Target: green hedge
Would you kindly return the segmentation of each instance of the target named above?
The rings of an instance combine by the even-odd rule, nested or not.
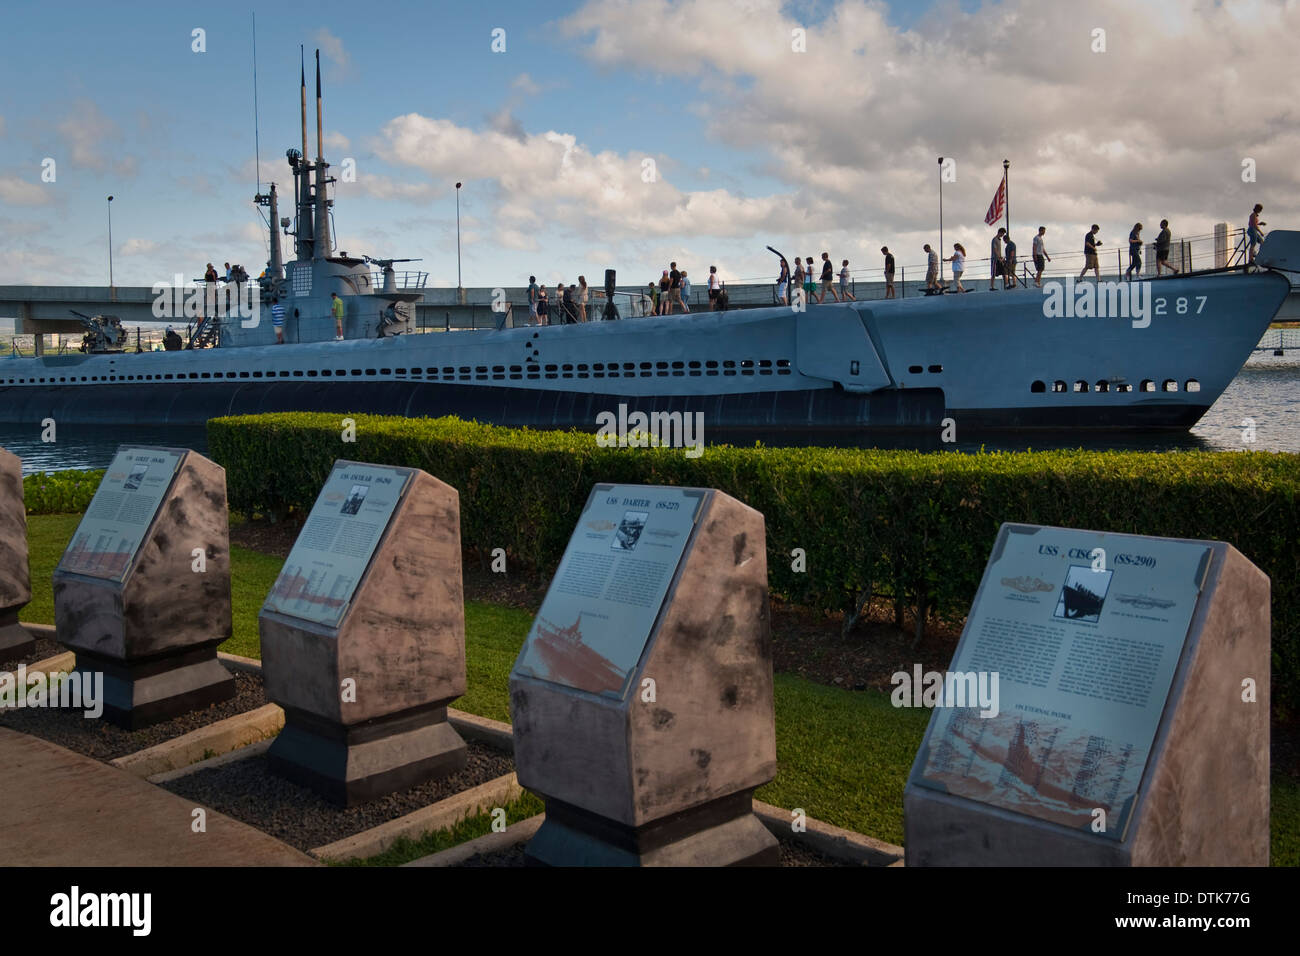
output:
[[[771,587],[778,596],[819,609],[850,611],[867,592],[953,619],[965,617],[1001,522],[1010,521],[1140,534],[1229,541],[1272,577],[1275,695],[1281,715],[1300,704],[1300,495],[1300,457],[1291,454],[1186,452],[1160,453],[1062,451],[976,454],[808,448],[787,449],[711,447],[698,459],[668,448],[600,449],[591,434],[507,429],[450,419],[410,419],[355,415],[355,443],[343,442],[343,415],[291,413],[210,420],[207,426],[210,454],[225,467],[232,509],[275,515],[310,509],[336,458],[419,467],[459,489],[463,543],[481,556],[505,547],[512,568],[543,576],[552,574],[593,483],[615,482],[718,487],[765,514]],[[793,571],[791,553],[798,547],[806,552],[807,572]]]
[[[30,474],[23,477],[25,509],[27,514],[77,513],[86,510],[104,474],[102,470],[78,470]]]

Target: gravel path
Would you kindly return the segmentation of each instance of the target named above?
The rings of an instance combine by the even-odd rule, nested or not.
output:
[[[781,867],[850,867],[858,864],[835,860],[788,840],[779,840]],[[488,867],[521,867],[525,865],[525,849],[523,844],[489,854],[477,854],[457,865],[463,867],[475,868]]]
[[[781,853],[781,867],[856,867],[860,864],[834,859],[789,840],[779,840]]]
[[[30,665],[38,661],[63,653],[66,649],[55,641],[41,637],[37,637],[35,651],[25,657],[8,660],[0,664],[0,670],[15,671],[20,664]]]
[[[101,719],[86,719],[81,708],[67,711],[50,708],[0,708],[0,726],[36,736],[90,757],[107,761],[151,747],[222,719],[253,710],[266,704],[260,676],[235,671],[236,696],[223,703],[207,707],[137,731],[127,731]]]
[[[331,843],[427,806],[435,802],[513,771],[513,762],[509,755],[474,741],[468,742],[468,766],[456,774],[346,809],[337,808],[313,792],[272,774],[264,754],[181,777],[163,785],[173,792],[249,824],[299,849],[308,850]]]

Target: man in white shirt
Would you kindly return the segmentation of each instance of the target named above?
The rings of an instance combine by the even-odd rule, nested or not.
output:
[[[1050,256],[1046,254],[1044,242],[1045,226],[1040,226],[1037,234],[1033,239],[1032,254],[1036,272],[1035,284],[1041,288],[1041,279],[1046,263],[1051,261]]]

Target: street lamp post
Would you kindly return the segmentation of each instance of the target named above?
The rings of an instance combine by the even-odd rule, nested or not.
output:
[[[943,156],[938,157],[939,175],[939,255],[941,272],[940,273],[940,286],[944,281],[944,258],[942,254],[945,249],[943,238],[943,218],[942,195],[943,171]]]
[[[113,274],[112,249],[111,218],[111,204],[114,197],[111,195],[107,197],[108,208],[108,253],[110,276],[110,290],[112,290],[114,285]]]
[[[459,191],[463,185],[460,181],[455,184],[456,196],[457,224],[457,256],[458,278],[458,289],[463,289],[461,275],[461,251],[460,228]]]

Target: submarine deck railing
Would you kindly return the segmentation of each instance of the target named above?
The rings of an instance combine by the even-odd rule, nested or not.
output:
[[[1300,329],[1286,328],[1268,329],[1252,352],[1277,356],[1300,353]],[[163,330],[136,326],[127,328],[128,335],[125,350],[134,353],[137,347],[146,352],[163,350]],[[22,358],[34,355],[31,335],[16,335],[0,343],[0,355],[6,358]],[[79,336],[63,335],[58,345],[44,353],[61,355],[79,352]],[[183,339],[188,340],[192,331],[192,326],[183,332]],[[623,318],[640,318],[640,314],[631,315],[622,311]],[[596,320],[599,316],[594,316],[589,302],[589,319]]]
[[[395,288],[399,291],[410,291],[426,289],[429,273],[420,271],[394,271]],[[371,270],[371,286],[373,290],[382,292],[384,288],[385,278],[382,270]]]

